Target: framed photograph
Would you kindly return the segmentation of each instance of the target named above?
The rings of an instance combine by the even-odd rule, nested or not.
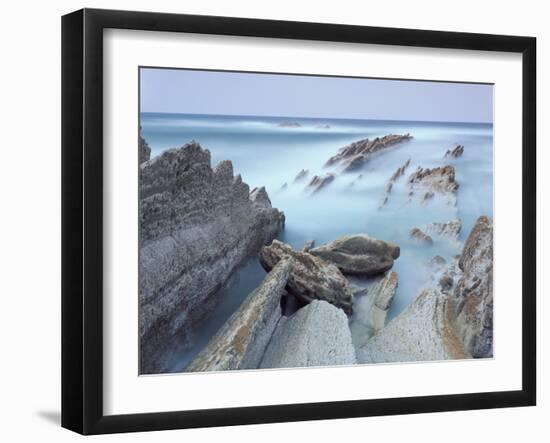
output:
[[[62,254],[62,426],[83,434],[93,434],[536,405],[536,169],[535,38],[236,18],[84,9],[62,17]]]

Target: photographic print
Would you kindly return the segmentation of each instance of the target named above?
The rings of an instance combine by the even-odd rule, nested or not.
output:
[[[235,370],[293,368],[493,358],[493,88],[492,84],[141,67],[139,71],[139,288],[139,366],[141,375]]]

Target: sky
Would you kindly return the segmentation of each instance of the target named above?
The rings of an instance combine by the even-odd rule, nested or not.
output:
[[[140,98],[141,112],[295,117],[431,121],[490,123],[493,119],[493,85],[439,82],[292,75],[174,69],[140,68]]]

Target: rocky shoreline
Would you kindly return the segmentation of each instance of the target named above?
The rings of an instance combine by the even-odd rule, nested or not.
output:
[[[400,246],[392,242],[374,238],[365,233],[339,237],[318,246],[311,239],[299,250],[277,239],[284,228],[285,214],[273,206],[265,187],[250,188],[238,175],[234,175],[232,162],[225,160],[212,167],[210,153],[194,141],[150,159],[151,150],[144,138],[139,137],[140,181],[139,203],[140,207],[139,294],[140,374],[169,372],[170,350],[191,343],[197,331],[219,301],[220,291],[246,259],[256,259],[267,274],[185,369],[190,372],[360,364],[492,357],[493,324],[492,263],[493,221],[484,215],[477,220],[458,256],[448,261],[436,255],[429,264],[432,278],[404,310],[387,323],[387,318],[400,283],[400,275],[393,268],[401,253]],[[410,133],[360,140],[339,150],[325,165],[339,170],[316,176],[304,168],[282,185],[280,192],[298,183],[311,197],[343,179],[344,175],[359,171],[375,155],[412,139]],[[430,168],[418,167],[408,178],[404,175],[411,164],[411,158],[395,170],[387,182],[380,207],[387,205],[396,182],[410,203],[426,204],[437,198],[456,207],[459,184],[455,178],[455,167],[449,164]],[[421,248],[448,241],[459,246],[463,221],[457,218],[410,227],[409,235]],[[445,162],[464,155],[464,145],[458,145],[445,153]],[[370,282],[367,287],[355,286],[357,279]],[[281,127],[298,128],[293,122],[284,122]],[[364,180],[362,172],[351,184]]]

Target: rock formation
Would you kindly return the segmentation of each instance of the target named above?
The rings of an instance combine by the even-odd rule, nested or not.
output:
[[[281,187],[280,190],[286,190],[288,187],[288,185],[286,181]]]
[[[372,140],[365,139],[354,142],[340,149],[337,154],[332,157],[326,162],[325,167],[341,164],[344,172],[351,172],[360,169],[369,159],[374,154],[413,138],[408,134],[404,135],[387,135],[383,137],[378,137]]]
[[[443,196],[449,204],[456,204],[456,196],[459,185],[455,180],[455,171],[453,166],[448,165],[443,167],[437,167],[432,169],[428,168],[424,169],[420,167],[408,178],[408,182],[412,191],[408,194],[412,198],[418,191],[421,201],[426,201],[432,199],[437,194]]]
[[[309,174],[309,170],[302,169],[296,176],[294,179],[294,181],[295,183],[300,181],[306,178]]]
[[[291,128],[298,128],[302,126],[300,123],[291,121],[284,121],[286,122],[282,122],[277,125],[278,127]]]
[[[415,227],[410,230],[409,234],[410,238],[417,240],[420,243],[424,245],[429,245],[429,246],[433,245],[433,241],[432,237],[424,232],[420,229]]]
[[[354,312],[351,324],[351,328],[353,332],[354,344],[357,348],[361,346],[379,330],[384,327],[388,311],[393,301],[398,285],[398,274],[392,271],[386,274],[383,278],[373,285],[367,290],[365,295],[354,294]]]
[[[444,156],[444,158],[457,158],[461,156],[464,152],[464,146],[459,144],[455,148],[447,150]]]
[[[288,258],[292,259],[292,268],[287,283],[286,290],[304,303],[309,303],[315,299],[324,300],[342,309],[348,314],[352,312],[352,294],[346,279],[336,266],[307,252],[296,251],[289,246],[277,240],[273,240],[271,245],[263,247],[260,253],[260,262],[264,269],[269,272],[281,260]]]
[[[139,162],[140,164],[150,159],[151,151],[151,149],[146,140],[140,134],[139,137],[138,145],[139,153]]]
[[[343,311],[324,301],[315,300],[306,306],[300,309],[290,317],[283,317],[280,322],[269,344],[261,364],[261,368],[282,368],[345,365],[351,365],[356,363],[355,353],[347,318]]]
[[[365,276],[372,276],[380,274],[390,269],[393,265],[394,260],[398,258],[400,254],[400,248],[395,244],[372,238],[365,234],[354,235],[342,237],[329,243],[310,250],[311,254],[336,265],[343,274]]]
[[[207,317],[216,301],[216,294],[241,263],[273,239],[284,226],[284,215],[272,207],[264,187],[251,192],[239,175],[234,177],[231,161],[222,161],[213,170],[210,163],[210,152],[201,148],[199,144],[192,142],[181,148],[169,150],[140,165],[139,225],[140,247],[139,257],[140,361],[140,373],[165,372],[168,359],[167,351],[177,343],[181,345],[189,342],[197,326]]]
[[[302,252],[309,252],[315,245],[315,240],[308,240],[304,245],[302,249]]]
[[[458,241],[459,237],[462,227],[462,223],[460,219],[454,219],[447,222],[434,222],[429,224],[424,228],[425,232],[433,237],[446,238],[452,240]]]
[[[427,286],[409,306],[357,350],[358,363],[420,361],[480,357],[492,357],[493,317],[492,269],[493,237],[492,221],[483,215],[477,221],[468,238],[461,255],[435,276],[437,280],[436,284]],[[443,261],[438,259],[433,262],[440,268],[444,267]]]
[[[315,175],[306,188],[312,194],[314,194],[325,188],[334,181],[335,175],[331,173],[328,173],[323,176],[319,176]]]
[[[226,322],[196,358],[187,366],[186,371],[193,372],[246,369],[258,368],[273,333],[281,317],[281,297],[288,280],[291,264],[289,260],[281,260],[265,278],[258,288],[247,297],[239,308]]]
[[[463,274],[458,281],[454,290],[452,315],[455,319],[453,323],[460,337],[473,357],[492,357],[493,352],[493,221],[486,216],[482,216],[477,221],[466,242],[461,256],[458,265]]]
[[[403,176],[407,168],[410,164],[411,160],[409,158],[405,163],[394,172],[388,181],[384,189],[384,194],[380,208],[387,204],[390,195],[394,184],[401,176]]]

